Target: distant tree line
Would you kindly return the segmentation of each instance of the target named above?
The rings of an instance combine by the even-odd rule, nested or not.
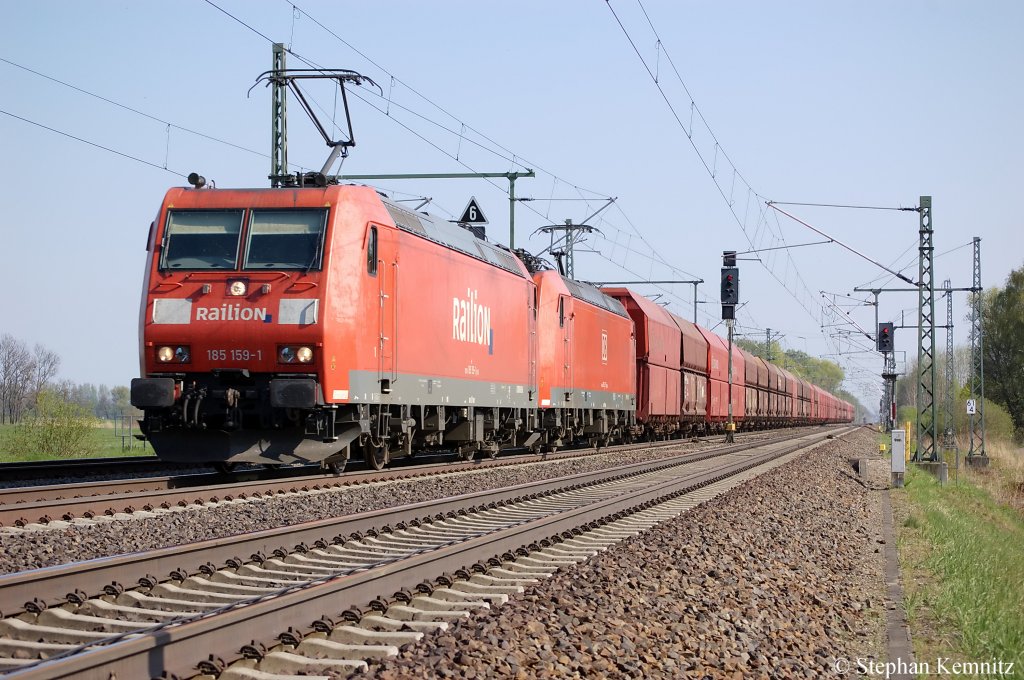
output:
[[[26,343],[10,334],[3,334],[0,338],[0,424],[15,424],[36,412],[44,395],[49,394],[55,399],[80,407],[82,412],[103,419],[118,417],[122,414],[137,414],[130,405],[129,388],[122,386],[110,387],[88,383],[78,384],[68,380],[58,381],[57,376],[62,359],[53,351],[38,343],[31,347]]]

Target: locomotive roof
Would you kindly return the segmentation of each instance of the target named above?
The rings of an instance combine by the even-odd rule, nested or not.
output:
[[[505,249],[476,237],[472,232],[457,225],[424,213],[412,212],[381,196],[382,201],[398,228],[411,233],[523,277],[527,277],[526,269],[518,259]]]
[[[572,297],[583,300],[589,303],[602,308],[615,314],[623,317],[628,318],[628,314],[624,306],[617,300],[607,295],[597,288],[589,284],[577,281],[561,276]]]

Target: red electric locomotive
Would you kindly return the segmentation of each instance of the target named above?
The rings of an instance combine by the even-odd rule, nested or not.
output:
[[[158,455],[166,459],[215,463],[324,461],[337,467],[355,447],[374,467],[383,467],[390,455],[441,444],[467,455],[479,450],[493,453],[504,445],[533,444],[536,426],[535,283],[515,256],[457,226],[403,209],[364,186],[251,190],[171,189],[150,233],[146,283],[140,315],[142,377],[132,382],[132,403],[146,413],[141,425]]]
[[[539,405],[541,409],[541,428],[546,446],[553,449],[581,438],[602,446],[612,438],[620,439],[633,427],[636,410],[636,358],[633,324],[623,305],[592,286],[566,278],[554,270],[535,272],[539,300],[538,311]]]

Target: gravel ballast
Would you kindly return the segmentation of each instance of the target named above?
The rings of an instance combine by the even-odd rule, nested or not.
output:
[[[476,616],[403,651],[397,659],[372,664],[366,676],[382,679],[413,677],[641,677],[646,678],[719,677],[736,678],[823,677],[836,675],[836,660],[884,658],[884,567],[877,495],[858,480],[849,460],[876,456],[874,434],[861,429],[843,439],[827,442],[812,452],[577,566],[561,571],[494,611]]]

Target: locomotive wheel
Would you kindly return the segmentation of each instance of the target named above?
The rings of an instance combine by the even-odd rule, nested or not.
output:
[[[497,458],[498,450],[497,446],[487,449],[487,454],[488,458],[492,460]]]
[[[383,469],[387,463],[387,448],[383,446],[368,445],[364,445],[364,457],[367,465],[378,471]]]

